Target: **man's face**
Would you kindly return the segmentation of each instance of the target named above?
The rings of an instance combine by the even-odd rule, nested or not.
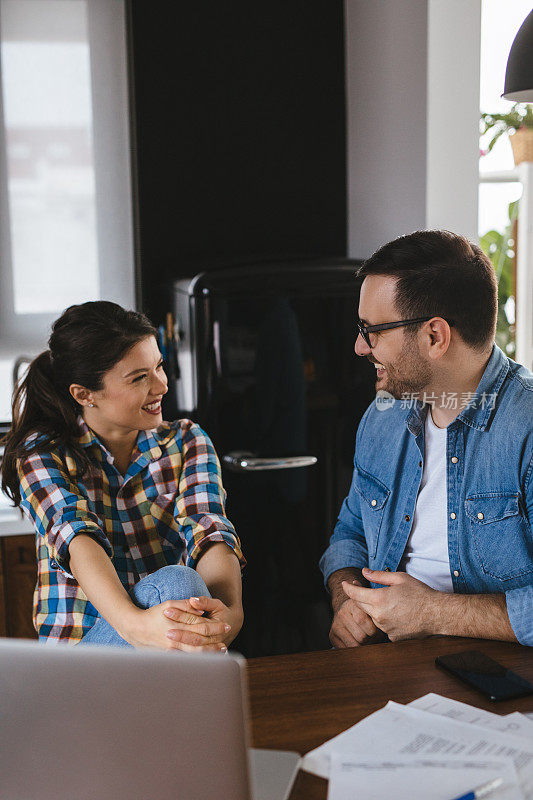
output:
[[[376,391],[381,390],[388,392],[398,399],[404,394],[418,393],[427,388],[431,381],[432,375],[429,363],[422,357],[416,336],[410,335],[410,328],[401,327],[369,334],[373,347],[371,349],[359,334],[355,344],[355,354],[367,357],[376,367]],[[368,276],[363,280],[359,305],[359,316],[363,324],[372,325],[396,321],[402,318],[394,304],[396,285],[396,278],[389,276]]]

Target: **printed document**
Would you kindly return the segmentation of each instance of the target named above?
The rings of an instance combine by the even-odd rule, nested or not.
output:
[[[505,716],[499,715],[434,693],[430,693],[408,704],[409,707],[414,708],[454,719],[459,721],[483,726],[518,736],[523,736],[533,739],[533,722],[524,715],[517,711]]]
[[[451,800],[496,778],[502,778],[504,783],[494,794],[494,800],[520,800],[523,796],[518,785],[517,776],[512,762],[508,759],[497,761],[485,761],[479,758],[402,756],[379,760],[373,757],[351,756],[333,753],[331,759],[331,773],[328,790],[328,800],[382,800],[387,797],[396,800]]]
[[[524,800],[533,800],[533,741],[529,739],[479,725],[455,720],[409,706],[404,706],[391,701],[386,706],[309,753],[303,758],[303,768],[325,778],[330,776],[331,757],[334,752],[352,758],[370,757],[374,759],[388,760],[410,756],[440,758],[459,756],[464,759],[491,761],[511,759],[516,769]]]

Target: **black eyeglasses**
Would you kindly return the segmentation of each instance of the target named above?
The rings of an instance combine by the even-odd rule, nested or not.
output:
[[[372,325],[365,325],[359,320],[357,320],[356,325],[358,332],[362,337],[367,345],[371,348],[374,346],[371,341],[369,334],[375,332],[396,328],[411,324],[418,324],[432,319],[435,315],[426,317],[410,319],[387,323]],[[450,327],[453,327],[453,322],[445,319]]]

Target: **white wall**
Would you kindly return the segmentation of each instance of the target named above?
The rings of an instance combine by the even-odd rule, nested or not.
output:
[[[481,18],[481,0],[429,0],[428,27],[427,131],[426,182],[426,227],[448,229],[478,241],[479,131]]]
[[[126,12],[123,0],[91,0],[88,4],[88,17],[94,114],[94,148],[96,191],[97,235],[101,299],[113,301],[127,308],[135,308],[134,243],[129,118],[126,27]]]
[[[350,257],[366,258],[379,246],[400,235],[425,226],[427,29],[427,1],[420,0],[345,0],[345,23],[347,129],[348,249]]]
[[[416,229],[448,228],[477,240],[480,13],[481,0],[345,0],[346,34],[348,239],[348,252],[351,257],[365,258],[385,242]]]

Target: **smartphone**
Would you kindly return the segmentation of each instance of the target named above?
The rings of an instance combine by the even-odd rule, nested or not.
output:
[[[464,651],[459,653],[440,656],[435,659],[436,666],[443,668],[469,685],[481,692],[492,701],[505,700],[525,696],[533,693],[533,684],[504,667],[500,664],[479,651]]]

